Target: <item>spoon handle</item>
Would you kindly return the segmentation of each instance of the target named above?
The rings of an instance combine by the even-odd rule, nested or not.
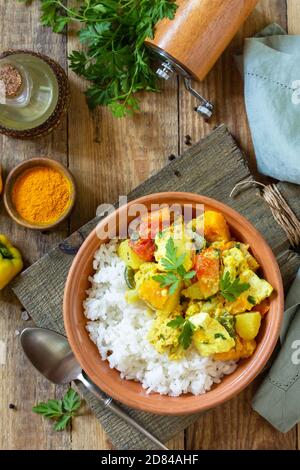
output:
[[[133,419],[117,405],[113,402],[112,398],[107,395],[103,392],[92,382],[82,373],[77,378],[90,392],[102,402],[104,406],[108,408],[117,416],[125,421],[138,431],[144,435],[149,439],[156,444],[159,449],[168,450],[168,448],[162,443],[153,435],[144,428]]]

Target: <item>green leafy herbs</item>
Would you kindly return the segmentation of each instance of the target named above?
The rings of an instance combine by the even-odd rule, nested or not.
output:
[[[144,44],[145,38],[152,38],[156,23],[163,18],[173,19],[177,7],[174,0],[79,0],[74,8],[68,8],[63,1],[55,0],[40,0],[42,13],[41,18],[42,25],[52,28],[54,32],[61,33],[67,25],[80,24],[79,38],[84,50],[74,50],[69,57],[72,70],[92,83],[86,93],[89,105],[92,108],[98,105],[107,105],[116,117],[130,115],[139,110],[139,102],[135,95],[138,91],[158,91],[155,73],[151,67],[151,52]],[[18,0],[24,3],[30,3],[25,0]]]
[[[178,257],[176,251],[173,238],[170,237],[166,244],[166,249],[165,258],[161,259],[160,262],[166,272],[153,276],[153,279],[159,283],[161,287],[169,287],[169,292],[171,295],[175,293],[179,286],[182,280],[188,280],[192,279],[195,275],[195,271],[191,271],[187,272],[183,265],[186,255],[187,254],[183,254]]]
[[[186,350],[190,346],[192,341],[192,337],[196,329],[195,325],[190,321],[188,319],[184,319],[182,316],[177,316],[176,318],[168,323],[167,324],[168,327],[175,328],[179,328],[181,332],[178,338],[178,341],[181,346]]]
[[[247,298],[248,302],[253,305],[256,305],[256,300],[253,296],[249,295]]]
[[[45,417],[46,418],[55,420],[54,430],[60,431],[66,428],[72,417],[76,415],[81,405],[81,399],[77,392],[73,389],[71,387],[61,400],[50,399],[46,403],[42,402],[32,408],[32,411]]]
[[[238,277],[232,281],[229,272],[227,271],[223,276],[220,281],[220,289],[221,293],[225,299],[231,302],[235,301],[240,295],[243,292],[249,289],[250,288],[250,284],[246,283],[242,283]]]

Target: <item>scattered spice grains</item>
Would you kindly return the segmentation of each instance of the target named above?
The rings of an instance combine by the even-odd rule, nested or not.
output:
[[[0,69],[0,79],[4,84],[6,97],[10,97],[10,98],[15,96],[21,91],[22,85],[22,77],[18,69],[13,66],[9,64],[5,64],[7,65],[3,65]]]
[[[71,193],[71,186],[69,180],[58,170],[48,167],[38,166],[27,170],[18,177],[14,185],[12,193],[12,200],[16,210],[23,219],[32,224],[43,225],[51,224],[60,218],[69,206]]]
[[[190,135],[186,135],[185,138],[185,145],[190,146],[192,145],[192,140]]]

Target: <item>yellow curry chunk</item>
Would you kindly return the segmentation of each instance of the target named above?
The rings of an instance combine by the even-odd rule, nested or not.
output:
[[[221,213],[214,211],[205,211],[204,216],[204,235],[206,240],[210,242],[221,241],[230,241],[231,237],[228,225],[224,217]]]
[[[254,339],[257,335],[259,331],[261,323],[261,316],[259,312],[250,312],[236,315],[236,324],[235,322],[236,331],[240,337],[246,340],[250,340]]]
[[[138,256],[131,248],[129,245],[129,239],[122,241],[119,246],[118,249],[117,253],[120,258],[125,262],[126,266],[128,266],[135,270],[139,269],[139,268],[145,261]]]
[[[249,269],[255,272],[260,266],[256,259],[255,258],[248,250],[249,250],[249,245],[243,244],[244,243],[239,243],[240,248],[244,255],[248,265]]]
[[[200,288],[200,286],[198,282],[197,282],[185,289],[183,289],[182,294],[187,298],[194,300],[200,300],[204,298],[204,295]]]
[[[256,341],[254,340],[247,341],[242,339],[237,336],[235,340],[235,347],[229,351],[222,353],[217,353],[213,356],[215,360],[224,361],[236,361],[250,357],[254,352],[256,348]]]
[[[250,270],[244,270],[239,277],[241,283],[247,283],[251,286],[246,291],[242,292],[236,300],[232,302],[226,302],[225,307],[228,312],[234,314],[241,313],[252,310],[253,306],[261,303],[261,302],[272,294],[273,288],[267,281],[258,277],[257,274]]]
[[[273,291],[272,285],[255,273],[261,267],[249,250],[248,245],[233,238],[225,218],[220,212],[208,210],[184,224],[183,216],[170,217],[169,208],[144,215],[140,221],[140,233],[144,232],[151,242],[154,251],[151,263],[144,260],[132,250],[129,240],[122,241],[119,245],[117,254],[126,263],[125,280],[128,281],[128,270],[131,276],[125,296],[128,303],[142,302],[153,319],[148,335],[148,340],[160,354],[167,354],[170,359],[175,360],[183,358],[190,350],[204,357],[212,356],[215,360],[226,361],[237,361],[251,356],[256,348],[256,338],[259,333],[263,316],[268,312],[269,298]],[[170,225],[165,224],[168,220],[173,221]]]
[[[196,348],[202,356],[210,356],[216,353],[220,353],[227,352],[235,346],[235,341],[228,333],[226,329],[215,319],[211,317],[208,313],[203,312],[190,317],[189,319],[197,329],[193,336],[193,341]]]
[[[159,311],[156,316],[148,335],[148,339],[150,342],[160,354],[168,353],[170,358],[174,360],[181,358],[184,352],[183,348],[180,347],[178,339],[179,339],[180,331],[179,329],[170,328],[168,324],[172,319],[176,318],[176,316],[181,314],[181,310],[177,308],[172,314],[172,316],[167,315],[163,312]]]
[[[227,271],[229,274],[231,279],[235,279],[244,269],[249,269],[246,259],[242,251],[238,247],[233,247],[223,252],[222,257],[224,269],[224,275]]]
[[[231,279],[234,279],[238,276],[244,271],[249,270],[256,271],[259,266],[257,262],[253,256],[247,251],[247,245],[240,244],[236,244],[235,246],[223,251],[222,256],[223,263],[224,269],[224,275],[227,271],[229,274]]]
[[[174,294],[170,295],[168,288],[161,288],[158,282],[152,279],[149,279],[142,282],[138,290],[138,295],[140,299],[146,302],[149,306],[155,310],[162,310],[166,312],[171,312],[179,305],[180,288],[178,288]]]

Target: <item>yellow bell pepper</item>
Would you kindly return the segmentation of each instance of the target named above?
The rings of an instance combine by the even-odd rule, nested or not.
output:
[[[0,290],[4,288],[23,268],[23,263],[21,254],[18,249],[12,246],[10,242],[4,234],[0,234]]]

